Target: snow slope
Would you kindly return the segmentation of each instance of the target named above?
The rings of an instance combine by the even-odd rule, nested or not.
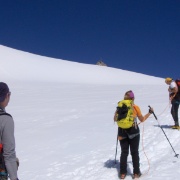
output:
[[[0,46],[0,80],[8,83],[12,92],[11,101],[6,110],[14,116],[17,155],[20,160],[20,167],[18,172],[20,180],[112,180],[118,179],[120,148],[118,145],[117,164],[114,164],[116,144],[117,127],[113,121],[113,117],[117,102],[123,98],[124,92],[130,89],[134,91],[136,96],[135,103],[140,106],[143,114],[147,113],[149,105],[153,106],[159,122],[162,126],[176,153],[180,153],[180,131],[169,129],[168,126],[173,124],[169,105],[167,88],[163,79],[114,68],[83,64],[40,56],[8,48],[4,46]],[[140,157],[141,170],[143,174],[142,179],[146,180],[150,179],[157,180],[178,180],[180,176],[180,165],[179,158],[174,157],[175,154],[154,117],[152,116],[146,122],[139,125],[141,130]],[[131,179],[132,167],[132,162],[130,154],[128,160],[128,173],[127,180]]]
[[[156,83],[162,83],[161,78],[158,78],[141,74],[113,68],[105,67],[94,65],[84,64],[62,60],[40,56],[16,50],[0,45],[0,57],[1,55],[0,64],[1,64],[0,69],[0,76],[4,76],[9,79],[30,81],[61,82],[96,84],[130,84],[128,83],[135,84],[139,83],[142,84],[146,84],[146,82],[155,84]]]

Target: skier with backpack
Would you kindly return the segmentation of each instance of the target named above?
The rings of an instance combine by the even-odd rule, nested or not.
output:
[[[174,81],[171,77],[170,79],[169,77],[165,79],[165,83],[168,85],[169,85],[168,91],[169,93],[169,98],[171,102],[172,106],[171,107],[171,113],[174,121],[174,125],[171,127],[174,129],[180,129],[178,117],[178,112],[180,101],[180,80],[176,80]]]
[[[14,122],[12,117],[10,114],[6,113],[5,108],[8,104],[10,99],[11,92],[10,92],[8,87],[6,83],[0,82],[0,180],[7,180],[9,176],[10,180],[18,180],[17,173],[18,164],[16,156],[15,147],[14,128]]]
[[[118,139],[120,142],[121,149],[120,164],[120,179],[125,179],[127,172],[127,159],[129,152],[129,147],[130,149],[132,158],[133,166],[133,179],[138,179],[141,175],[139,161],[139,151],[140,131],[137,122],[137,118],[142,122],[144,122],[153,112],[153,108],[150,108],[148,113],[144,116],[142,114],[140,109],[136,104],[135,106],[134,101],[135,97],[134,94],[131,90],[126,92],[124,96],[124,100],[118,102],[117,110],[115,112],[114,119],[117,123],[118,127]]]

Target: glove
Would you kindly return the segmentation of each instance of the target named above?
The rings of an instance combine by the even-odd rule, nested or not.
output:
[[[152,114],[154,112],[150,109],[149,108],[149,113]]]

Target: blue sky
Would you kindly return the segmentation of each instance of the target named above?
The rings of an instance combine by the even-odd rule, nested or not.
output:
[[[25,0],[0,0],[0,44],[6,46],[40,55],[89,64],[95,64],[98,60],[102,59],[108,66],[160,77],[165,77],[169,76],[175,78],[180,78],[180,0]]]

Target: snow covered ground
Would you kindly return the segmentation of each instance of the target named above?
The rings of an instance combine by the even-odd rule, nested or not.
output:
[[[140,106],[143,114],[147,113],[149,104],[153,107],[158,118],[159,122],[162,126],[176,153],[180,153],[180,131],[168,128],[168,125],[173,125],[168,98],[167,87],[163,79],[114,68],[83,64],[40,56],[8,48],[4,46],[0,46],[0,81],[7,82],[12,93],[11,101],[6,110],[13,115],[15,123],[16,149],[20,162],[20,167],[18,172],[20,180],[114,180],[118,179],[120,148],[118,144],[117,164],[114,163],[116,146],[117,126],[113,121],[113,117],[118,101],[122,99],[124,94],[128,90],[133,90],[136,96],[135,103]],[[140,160],[141,170],[143,174],[141,180],[179,180],[180,174],[180,163],[179,158],[174,157],[175,154],[153,115],[146,122],[139,125],[141,130],[140,155]],[[128,160],[128,170],[129,174],[126,179],[131,179],[132,169],[132,162],[130,154]]]

